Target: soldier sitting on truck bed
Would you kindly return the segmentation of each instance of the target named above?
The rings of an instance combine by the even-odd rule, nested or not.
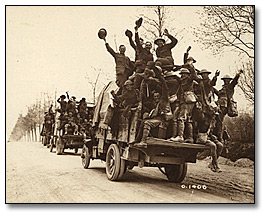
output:
[[[154,70],[158,79],[159,79],[162,85],[162,94],[158,93],[159,92],[154,93],[155,108],[150,112],[149,117],[144,120],[141,126],[142,131],[138,131],[143,133],[142,134],[141,142],[136,145],[139,147],[146,147],[146,139],[149,135],[151,130],[156,127],[159,127],[159,131],[158,136],[160,138],[164,138],[166,137],[167,123],[168,120],[172,119],[172,114],[168,97],[168,88],[165,80],[161,75],[161,71],[163,70],[159,67],[154,67]],[[141,137],[139,135],[139,137],[135,139],[137,140]]]
[[[193,120],[196,121],[198,128],[198,132],[196,135],[196,143],[203,144],[204,144],[210,148],[210,155],[208,150],[198,154],[198,159],[203,159],[207,156],[209,155],[212,157],[212,161],[209,165],[209,168],[214,172],[221,172],[220,168],[219,168],[217,160],[218,158],[221,154],[223,147],[223,145],[217,138],[213,133],[214,128],[216,124],[216,118],[218,115],[218,108],[214,108],[210,106],[206,106],[208,107],[203,107],[199,108],[199,107],[194,108],[193,115]]]
[[[69,129],[71,128],[72,129],[72,133],[70,133],[71,134],[75,133],[73,134],[77,135],[78,133],[78,124],[77,126],[76,121],[72,113],[73,112],[70,112],[68,113],[67,122],[64,127],[65,127],[65,133],[63,134],[70,134],[69,133]]]

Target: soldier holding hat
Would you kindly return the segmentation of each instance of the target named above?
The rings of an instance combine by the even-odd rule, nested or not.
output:
[[[106,41],[106,37],[107,33],[105,29],[103,28],[99,30],[98,35],[99,38],[104,40],[107,51],[114,57],[116,65],[116,84],[120,87],[121,87],[125,84],[124,83],[132,73],[134,66],[134,65],[127,56],[125,56],[126,47],[124,45],[120,45],[119,48],[119,53],[114,51]]]
[[[156,57],[157,55],[156,65],[160,66],[165,65],[173,65],[174,63],[174,58],[173,60],[171,49],[176,45],[178,41],[176,38],[169,34],[168,30],[166,28],[164,31],[164,35],[168,37],[171,41],[171,43],[168,43],[166,44],[164,39],[160,37],[155,40],[154,43],[158,46],[156,50]]]
[[[57,101],[60,105],[60,110],[62,112],[60,112],[62,116],[66,111],[67,109],[67,102],[65,100],[66,96],[65,95],[61,95],[57,100]]]

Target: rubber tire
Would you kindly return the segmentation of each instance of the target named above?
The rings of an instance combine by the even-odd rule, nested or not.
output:
[[[171,165],[165,166],[165,173],[167,177],[170,182],[174,182],[181,183],[184,179],[186,175],[187,171],[187,165],[185,162],[184,164],[176,165]]]
[[[90,157],[91,159],[90,155],[88,147],[87,147],[84,145],[82,149],[82,154],[86,155],[85,156],[85,158],[82,158],[82,166],[85,168],[83,169],[87,169],[89,167],[90,163]]]
[[[56,153],[57,155],[61,155],[63,152],[62,147],[60,147],[61,143],[61,141],[59,137],[56,142]]]
[[[117,145],[115,144],[111,144],[108,149],[106,155],[106,174],[108,179],[112,181],[114,181],[118,179],[121,167],[121,158],[119,149]]]
[[[120,165],[120,174],[119,172],[118,180],[122,179],[124,174],[125,174],[127,169],[126,160],[122,159],[121,158]]]

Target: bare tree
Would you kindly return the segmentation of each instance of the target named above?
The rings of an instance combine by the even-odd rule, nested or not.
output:
[[[255,92],[254,85],[255,81],[254,83],[255,76],[254,71],[254,61],[252,60],[248,60],[250,61],[244,64],[243,65],[244,74],[242,74],[239,82],[239,86],[243,93],[244,93],[245,97],[250,103],[254,104],[254,96]]]
[[[254,30],[255,16],[254,6],[207,6],[203,7],[204,12],[201,15],[204,21],[202,22],[200,27],[196,29],[195,34],[202,43],[208,48],[212,48],[215,53],[216,53],[225,48],[230,48],[243,54],[244,54],[250,58],[254,58]]]
[[[98,85],[101,83],[102,86],[106,85],[104,84],[104,80],[101,81],[100,78],[101,74],[102,75],[106,77],[106,74],[101,70],[103,69],[98,69],[94,67],[92,67],[91,76],[88,74],[84,77],[86,78],[88,83],[90,84],[91,88],[90,87],[92,94],[93,100],[93,104],[95,104],[97,97],[96,92],[97,94]],[[95,73],[95,78],[93,77],[93,73]],[[107,77],[105,80],[109,80]]]
[[[171,11],[172,13],[172,8],[168,6],[145,6],[144,11],[138,15],[143,18],[143,23],[142,28],[143,26],[144,31],[142,34],[143,37],[150,39],[155,39],[158,37],[162,37],[163,35],[164,29],[168,29],[173,32],[175,32],[175,35],[177,35],[177,32],[175,28],[170,25],[171,21],[173,20],[170,16]]]

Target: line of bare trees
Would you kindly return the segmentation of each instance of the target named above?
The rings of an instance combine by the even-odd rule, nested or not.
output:
[[[44,98],[41,102],[41,100],[36,100],[36,103],[33,104],[27,108],[27,112],[24,116],[21,114],[19,114],[17,121],[13,129],[9,138],[9,141],[18,141],[22,140],[27,141],[40,141],[40,134],[42,126],[44,119],[44,113],[49,110],[50,105],[54,103],[54,100],[50,96],[43,94]]]

